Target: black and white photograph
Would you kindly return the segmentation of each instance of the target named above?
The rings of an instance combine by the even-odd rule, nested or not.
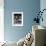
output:
[[[13,12],[12,15],[12,25],[15,26],[23,26],[23,12]]]

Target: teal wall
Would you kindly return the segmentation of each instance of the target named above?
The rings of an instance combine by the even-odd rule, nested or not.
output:
[[[17,41],[21,38],[25,36],[28,32],[32,30],[32,19],[33,21],[34,17],[36,17],[36,16],[35,12],[39,11],[40,7],[40,0],[4,0],[4,37],[5,35],[4,39],[8,41]],[[18,12],[23,11],[23,12],[24,16],[23,14],[24,18],[24,26],[20,27],[18,27],[12,26],[12,12],[16,11],[14,12],[18,11],[20,11]],[[22,8],[21,9],[21,10],[18,9]]]

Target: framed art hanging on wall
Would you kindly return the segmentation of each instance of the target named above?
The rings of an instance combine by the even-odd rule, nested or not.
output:
[[[12,12],[12,26],[23,26],[23,12]]]

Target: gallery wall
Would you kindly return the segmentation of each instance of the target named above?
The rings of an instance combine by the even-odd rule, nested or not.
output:
[[[32,31],[32,25],[33,23],[32,22],[35,16],[36,17],[38,15],[34,14],[40,10],[40,0],[4,0],[4,39],[8,41],[17,41],[21,38],[25,37],[25,36],[28,32]],[[23,12],[23,22],[24,22],[23,26],[18,26],[20,27],[16,26],[12,26],[12,12]]]

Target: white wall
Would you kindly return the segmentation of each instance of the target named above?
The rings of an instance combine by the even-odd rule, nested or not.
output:
[[[0,42],[3,42],[4,40],[4,0],[0,0]]]

